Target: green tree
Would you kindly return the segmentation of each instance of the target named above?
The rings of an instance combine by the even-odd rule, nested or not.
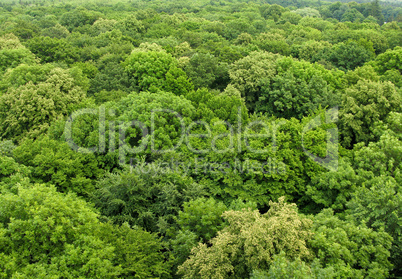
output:
[[[307,7],[305,8],[301,8],[294,11],[297,14],[301,15],[303,17],[314,17],[318,18],[321,17],[320,12],[313,8]]]
[[[86,203],[72,194],[65,195],[57,192],[55,188],[39,184],[27,185],[16,187],[16,193],[6,192],[0,195],[0,207],[2,214],[0,218],[0,276],[6,278],[13,277],[17,278],[26,277],[49,278],[114,278],[118,277],[133,278],[153,278],[168,274],[168,266],[165,261],[165,256],[162,252],[163,246],[158,237],[137,228],[132,230],[127,224],[120,227],[99,223],[100,216]]]
[[[331,62],[337,67],[343,71],[352,70],[360,66],[374,58],[375,55],[373,50],[368,49],[362,45],[354,41],[349,41],[345,43],[340,43],[333,46],[330,53],[328,57],[322,57],[326,59]]]
[[[169,54],[163,51],[144,51],[138,48],[138,51],[134,51],[126,60],[124,63],[125,68],[127,72],[134,76],[135,81],[139,91],[143,91],[148,90],[154,91],[158,88],[162,88],[164,84],[166,74],[169,70],[176,62],[174,58]]]
[[[15,148],[16,147],[12,141],[10,140],[1,140],[0,143],[0,156],[3,156],[12,157],[12,152]]]
[[[393,270],[394,276],[400,276],[401,272],[402,263],[401,259],[402,255],[402,232],[400,228],[400,224],[402,220],[402,214],[401,210],[402,206],[401,184],[391,177],[387,176],[380,176],[364,183],[362,187],[359,187],[353,195],[352,199],[348,202],[347,218],[358,223],[364,223],[369,227],[379,231],[384,230],[393,237],[393,244],[391,250],[391,263],[394,265]]]
[[[101,57],[98,62],[99,66],[99,71],[95,75],[90,81],[90,86],[88,90],[88,95],[93,95],[102,91],[102,90],[111,91],[121,90],[127,93],[130,93],[138,89],[134,76],[127,72],[122,64],[120,63],[121,59],[118,55],[107,54]]]
[[[240,34],[244,33],[255,34],[256,32],[256,28],[252,25],[250,24],[250,20],[247,18],[242,17],[240,18],[232,19],[227,22],[226,23],[225,33],[223,35],[226,39],[231,40],[236,39]]]
[[[376,82],[380,81],[380,77],[373,67],[369,65],[365,65],[357,68],[353,71],[348,71],[345,76],[345,78],[348,82],[348,86],[350,87],[354,86],[360,81],[364,82],[368,80],[371,81]]]
[[[170,241],[173,251],[173,255],[176,259],[175,264],[179,265],[183,264],[190,254],[192,248],[196,246],[198,242],[206,243],[216,236],[217,232],[224,228],[227,224],[222,217],[222,215],[225,211],[229,210],[255,209],[257,204],[250,203],[246,203],[239,199],[234,201],[228,206],[227,206],[211,197],[209,199],[205,198],[199,198],[183,203],[183,210],[178,213],[177,220],[177,227],[172,227],[168,233],[169,236],[175,236]]]
[[[391,176],[397,178],[402,169],[401,160],[401,154],[402,140],[388,130],[386,131],[381,131],[382,134],[377,142],[371,142],[366,145],[364,143],[356,144],[354,150],[354,168],[363,176],[367,179],[370,179],[377,176],[384,176],[382,175]]]
[[[70,34],[67,28],[59,24],[55,24],[57,25],[47,28],[43,29],[41,33],[42,36],[53,38],[57,38],[59,39],[68,37]]]
[[[331,107],[337,105],[339,100],[338,94],[335,90],[340,88],[342,73],[337,71],[328,71],[321,66],[316,64],[311,64],[307,62],[294,60],[291,58],[281,58],[276,61],[277,74],[270,80],[266,79],[266,85],[262,85],[260,96],[256,106],[257,111],[265,112],[269,115],[273,115],[286,118],[295,117],[299,119],[316,110],[320,107]]]
[[[8,68],[14,68],[19,65],[24,63],[27,64],[32,65],[37,63],[37,60],[34,54],[28,49],[21,44],[19,40],[15,35],[11,34],[7,34],[0,37],[0,73],[2,73]]]
[[[196,246],[198,242],[206,242],[216,236],[217,232],[224,227],[224,222],[221,214],[227,210],[227,206],[222,202],[218,202],[212,197],[208,199],[204,198],[199,198],[183,203],[183,210],[178,212],[177,221],[177,226],[172,226],[168,231],[168,235],[172,238],[170,242],[172,249],[172,253],[175,258],[175,271],[177,271],[177,266],[183,264],[190,254],[192,248]]]
[[[390,270],[392,266],[388,259],[390,255],[390,250],[392,242],[392,238],[388,233],[381,231],[378,232],[371,229],[362,224],[358,226],[351,222],[344,221],[333,215],[332,209],[325,209],[314,217],[314,223],[312,229],[314,236],[308,243],[308,247],[313,251],[324,267],[333,267],[335,271],[335,278],[387,278]]]
[[[41,37],[35,37],[29,40],[26,44],[30,51],[37,55],[38,58],[40,58],[42,63],[58,62],[63,61],[68,63],[72,63],[78,60],[78,55],[74,47],[68,44],[68,43],[63,37],[62,39],[47,37],[39,36]]]
[[[248,120],[248,115],[244,100],[241,97],[239,91],[231,85],[228,86],[223,93],[209,90],[205,88],[190,92],[189,94],[185,95],[186,99],[191,100],[193,105],[197,111],[197,118],[203,119],[209,123],[212,119],[217,117],[222,120],[227,121],[232,124],[235,124],[239,122],[239,117],[238,113],[240,108],[241,110],[240,120],[246,123]]]
[[[152,234],[140,228],[136,227],[132,228],[126,223],[120,226],[116,226],[109,223],[100,225],[99,236],[102,240],[115,248],[114,253],[113,264],[120,267],[121,271],[118,277],[125,278],[169,278],[170,269],[170,264],[167,262],[168,256],[164,250],[166,249],[164,244],[158,236],[157,234]]]
[[[276,72],[275,61],[280,56],[260,51],[262,52],[253,52],[232,64],[229,73],[232,85],[240,91],[246,102],[247,108],[254,112],[256,102],[258,98],[265,79],[271,80]]]
[[[16,186],[21,183],[23,184],[29,181],[28,177],[30,176],[31,170],[27,167],[23,165],[18,163],[12,158],[7,156],[1,155],[0,158],[0,195],[9,191],[16,191]]]
[[[379,0],[374,0],[371,4],[370,11],[370,15],[376,18],[378,23],[381,25],[384,23],[384,15],[382,13],[381,8],[379,2]]]
[[[2,79],[0,82],[0,89],[5,93],[10,88],[17,88],[20,86],[26,85],[29,81],[36,85],[41,82],[45,82],[54,66],[50,64],[43,65],[39,64],[33,65],[22,64],[14,68],[9,70],[4,74]]]
[[[380,121],[384,121],[390,112],[402,112],[401,98],[401,94],[397,91],[392,83],[388,82],[381,82],[365,81],[361,80],[353,87],[346,89],[345,93],[342,98],[342,108],[340,111],[340,124],[343,141],[344,146],[349,147],[358,142],[364,142],[366,143],[375,139],[373,134],[374,124]]]
[[[116,174],[109,174],[97,183],[97,189],[93,194],[93,200],[96,206],[104,216],[106,216],[115,223],[120,224],[127,222],[131,225],[135,225],[140,226],[148,231],[165,233],[175,222],[175,218],[182,207],[183,203],[195,198],[201,196],[205,193],[202,186],[196,183],[189,177],[170,171],[164,174],[157,171],[151,171],[152,165],[145,166],[139,164],[131,173],[127,171]]]
[[[146,29],[142,21],[138,19],[135,15],[130,15],[125,18],[117,23],[118,28],[122,31],[124,35],[132,37],[135,37],[145,32],[147,30]]]
[[[343,22],[347,21],[354,22],[360,22],[364,20],[364,16],[356,9],[354,8],[350,8],[352,9],[348,9],[342,16],[341,21]]]
[[[112,31],[117,23],[117,21],[115,20],[111,20],[102,18],[98,18],[92,25],[92,27],[94,34],[95,35],[99,35],[99,34]]]
[[[127,93],[123,91],[119,90],[115,90],[109,91],[103,90],[94,94],[95,101],[98,105],[113,101],[118,101],[123,98],[127,96]]]
[[[177,96],[172,93],[160,91],[155,93],[143,92],[136,94],[131,94],[116,103],[112,103],[110,107],[116,112],[115,120],[124,123],[115,129],[125,129],[126,132],[124,142],[119,142],[127,147],[136,147],[143,148],[143,152],[149,154],[157,158],[166,150],[174,148],[181,141],[185,131],[183,129],[194,120],[197,120],[196,110],[189,100],[182,96]],[[134,126],[130,127],[133,120],[141,122],[144,127]],[[142,152],[132,153],[136,156]],[[154,129],[151,136],[150,129]],[[149,132],[144,132],[146,127]]]
[[[301,59],[303,59],[307,61],[312,61],[313,57],[315,57],[321,51],[326,48],[327,48],[331,47],[330,43],[329,43],[325,41],[320,41],[311,40],[304,42],[299,48],[297,56]]]
[[[0,89],[5,92],[9,89],[12,88],[16,89],[21,86],[25,85],[30,82],[35,85],[38,85],[45,82],[53,75],[57,73],[62,77],[66,79],[73,84],[70,86],[80,87],[83,89],[87,89],[89,83],[88,79],[79,68],[78,66],[64,70],[56,67],[52,64],[40,64],[32,65],[22,64],[17,67],[9,70],[4,74],[2,79],[0,82]]]
[[[181,69],[177,67],[171,67],[166,74],[165,78],[166,80],[164,88],[165,91],[174,93],[174,94],[179,96],[181,95],[185,96],[186,95],[190,92],[194,90],[194,87],[192,82],[187,77],[186,73]]]
[[[186,262],[179,267],[179,272],[185,278],[213,278],[248,277],[252,270],[261,269],[268,269],[273,260],[274,255],[284,251],[289,259],[294,259],[298,257],[307,259],[311,256],[306,246],[306,241],[311,238],[311,234],[309,230],[311,225],[311,221],[298,215],[296,204],[286,204],[283,197],[278,203],[270,202],[271,208],[266,214],[262,215],[257,211],[248,210],[236,211],[228,211],[223,214],[229,225],[219,232],[217,237],[211,240],[211,247],[205,244],[201,244],[192,250],[192,254]]]
[[[303,261],[298,258],[292,261],[292,260],[287,259],[285,252],[281,252],[280,254],[274,255],[273,259],[274,259],[268,271],[264,271],[258,270],[253,272],[250,279],[276,279],[287,278],[302,279],[335,278],[335,273],[333,267],[322,268],[321,265],[316,258],[312,264],[307,263]]]
[[[258,36],[254,42],[260,49],[266,51],[274,53],[278,53],[285,56],[290,54],[290,48],[288,44],[285,39],[285,37],[279,34],[273,33],[263,33]]]
[[[77,86],[73,77],[66,71],[59,68],[55,68],[49,72],[49,75],[45,82],[40,82],[35,85],[32,81],[17,88],[11,88],[0,97],[0,122],[1,120],[0,132],[3,137],[17,141],[21,140],[24,136],[35,137],[46,132],[51,122],[64,117],[71,113],[74,108],[85,99],[85,93],[80,86]]]
[[[262,9],[261,15],[266,19],[272,19],[276,22],[278,21],[282,14],[282,13],[286,11],[286,9],[279,5],[275,4],[271,5],[263,6]]]
[[[35,185],[19,186],[17,193],[5,193],[0,196],[0,209],[2,213],[0,217],[0,264],[1,276],[5,278],[18,276],[27,277],[57,278],[62,277],[68,278],[89,277],[113,278],[121,273],[121,267],[113,265],[114,247],[100,239],[96,234],[100,229],[100,224],[97,218],[98,216],[85,202],[70,194],[65,196],[52,187],[37,184]]]
[[[101,176],[103,172],[98,166],[98,162],[93,154],[83,154],[75,151],[70,148],[67,143],[50,139],[47,137],[43,137],[34,141],[30,140],[26,140],[14,150],[13,154],[17,162],[29,166],[32,170],[32,181],[42,183],[49,183],[55,185],[60,192],[74,192],[83,196],[88,196],[94,191],[94,180]]]
[[[228,82],[228,65],[225,63],[221,63],[214,55],[207,53],[208,54],[200,53],[196,53],[192,55],[189,62],[184,69],[187,74],[193,83],[196,89],[203,87],[214,89],[214,88],[223,89],[225,88]]]
[[[222,213],[227,210],[226,204],[219,202],[212,198],[207,199],[205,198],[198,198],[198,199],[183,203],[183,211],[180,211],[177,218],[177,223],[181,230],[186,231],[193,231],[197,236],[205,242],[209,241],[211,238],[215,237],[217,232],[223,228],[223,220],[221,217]]]
[[[376,70],[379,74],[384,75],[387,71],[391,70],[395,70],[399,71],[399,74],[402,75],[402,47],[396,47],[392,50],[390,49],[383,53],[377,56],[375,60],[369,63],[376,69]]]
[[[283,24],[287,22],[291,23],[292,24],[297,25],[302,18],[302,16],[294,12],[284,12],[281,16],[279,22],[279,23]]]
[[[154,92],[157,90],[166,90],[174,93],[178,95],[185,93],[192,89],[192,85],[187,78],[186,74],[181,69],[177,68],[177,60],[172,55],[167,53],[164,51],[146,50],[139,48],[132,53],[126,60],[124,63],[125,68],[128,73],[134,77],[135,85],[139,91],[149,91]]]
[[[346,210],[346,203],[350,200],[351,196],[363,180],[356,172],[347,158],[340,158],[338,165],[338,170],[336,171],[323,172],[313,177],[307,188],[306,194],[311,197],[312,200],[322,208],[331,208],[337,212]]]
[[[93,12],[86,9],[82,7],[77,7],[74,11],[70,11],[63,14],[60,18],[60,24],[64,26],[71,32],[74,28],[81,27],[85,25],[92,25],[99,17],[99,13]]]

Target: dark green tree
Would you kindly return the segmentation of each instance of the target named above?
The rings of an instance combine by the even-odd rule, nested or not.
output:
[[[381,6],[380,8],[379,0],[373,0],[375,1],[371,2],[370,9],[370,15],[376,18],[378,23],[381,25],[384,23],[384,15],[382,13]]]

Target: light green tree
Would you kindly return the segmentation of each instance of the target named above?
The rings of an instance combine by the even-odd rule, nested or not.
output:
[[[254,110],[256,101],[258,100],[261,88],[264,84],[264,80],[269,80],[273,78],[276,72],[275,63],[279,56],[277,55],[260,51],[250,53],[250,55],[239,60],[232,64],[229,73],[232,85],[240,91],[246,102],[248,108],[252,111]]]
[[[390,112],[402,112],[401,94],[397,91],[392,83],[388,82],[378,82],[359,80],[356,85],[345,90],[345,93],[342,98],[342,107],[340,111],[340,123],[343,140],[343,144],[347,147],[349,147],[356,143],[361,142],[367,143],[375,138],[373,134],[374,125],[380,121],[384,121]]]
[[[179,267],[179,272],[185,278],[224,278],[239,277],[244,278],[248,277],[252,270],[261,269],[268,269],[273,260],[274,255],[284,251],[289,259],[294,259],[298,257],[308,259],[311,255],[306,246],[306,241],[311,238],[311,234],[309,230],[311,225],[311,221],[298,215],[296,204],[286,204],[282,197],[278,203],[270,202],[271,209],[266,213],[262,215],[257,211],[248,210],[236,211],[227,211],[222,215],[228,221],[228,226],[218,233],[217,237],[211,240],[211,247],[204,244],[199,244],[199,246],[193,249],[192,254],[186,262]]]
[[[93,208],[72,194],[65,195],[56,191],[55,187],[39,184],[25,184],[15,186],[15,192],[3,192],[0,196],[0,254],[0,277],[5,278],[115,278],[121,277],[128,278],[155,278],[168,274],[168,265],[162,252],[163,247],[160,239],[156,236],[137,228],[132,230],[127,224],[120,227],[98,221],[100,216],[94,212]]]
[[[0,73],[2,73],[8,68],[13,68],[23,63],[31,65],[35,64],[38,62],[35,56],[31,51],[21,44],[19,40],[15,35],[11,34],[7,34],[0,37]]]
[[[46,81],[35,84],[31,81],[26,84],[16,88],[9,88],[7,92],[0,96],[0,133],[2,137],[18,141],[27,136],[34,138],[46,132],[51,122],[64,117],[73,111],[81,102],[85,100],[85,92],[81,87],[76,85],[74,78],[66,71],[60,68],[56,68],[50,71]]]
[[[356,225],[352,222],[343,221],[333,214],[332,209],[325,209],[314,217],[314,224],[312,228],[312,232],[315,236],[308,242],[308,246],[313,251],[324,267],[333,267],[335,271],[335,278],[387,278],[392,267],[391,263],[389,262],[390,250],[392,242],[392,237],[387,233],[383,231],[374,231],[373,229],[367,228],[364,224],[360,225]]]
[[[8,193],[0,194],[0,209],[2,213],[0,217],[0,275],[5,278],[22,276],[18,278],[29,276],[47,278],[65,278],[94,277],[113,278],[121,273],[121,267],[112,263],[115,247],[103,241],[96,235],[100,227],[98,216],[85,202],[70,194],[66,196],[57,192],[55,188],[37,184],[36,185],[18,186],[18,194]]]

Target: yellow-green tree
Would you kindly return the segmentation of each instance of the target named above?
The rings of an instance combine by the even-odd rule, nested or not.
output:
[[[253,270],[260,269],[266,270],[273,261],[273,256],[284,250],[288,258],[293,259],[298,258],[308,259],[311,255],[306,245],[306,241],[310,239],[312,235],[309,229],[312,224],[311,220],[304,218],[299,215],[295,204],[288,204],[284,202],[284,198],[280,198],[278,202],[270,202],[270,210],[266,213],[261,215],[258,211],[249,210],[235,211],[227,211],[222,215],[229,225],[218,233],[217,237],[211,240],[210,245],[202,244],[193,249],[192,254],[186,262],[179,267],[179,272],[185,278],[247,278]]]

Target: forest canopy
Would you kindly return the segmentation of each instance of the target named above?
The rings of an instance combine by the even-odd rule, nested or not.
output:
[[[402,278],[402,5],[399,1],[241,0],[147,0],[108,1],[104,0],[3,0],[0,4],[0,278]]]

